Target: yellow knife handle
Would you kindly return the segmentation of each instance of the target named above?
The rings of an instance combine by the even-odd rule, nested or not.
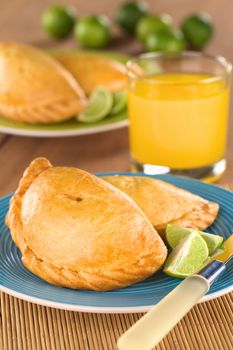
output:
[[[119,350],[150,350],[161,341],[164,336],[170,331],[195,304],[208,292],[210,285],[207,279],[200,275],[195,274],[187,278],[174,289],[145,315],[120,337],[117,344]]]

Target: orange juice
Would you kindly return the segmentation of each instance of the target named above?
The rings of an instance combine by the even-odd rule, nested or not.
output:
[[[133,159],[140,163],[147,164],[165,166],[174,169],[189,169],[206,166],[214,163],[224,157],[226,141],[226,135],[228,108],[229,89],[222,78],[206,74],[168,73],[139,78],[131,82],[129,90],[130,147]]]

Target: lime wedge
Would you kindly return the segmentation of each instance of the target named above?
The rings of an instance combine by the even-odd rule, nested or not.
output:
[[[127,105],[127,91],[125,90],[120,90],[122,91],[115,92],[113,95],[113,105],[111,113],[112,114],[114,115],[119,113],[125,109]]]
[[[221,245],[220,247],[216,249],[212,255],[210,257],[211,259],[217,256],[218,255],[223,253],[224,251],[224,245]]]
[[[187,237],[193,230],[175,225],[169,224],[166,227],[166,238],[167,242],[171,248],[175,248],[183,238]]]
[[[77,119],[82,122],[90,123],[102,120],[103,119],[109,114],[110,114],[113,104],[113,96],[111,92],[104,86],[98,86],[93,92],[90,97],[89,102],[85,109],[77,116]]]
[[[212,234],[205,232],[195,230],[177,226],[175,225],[168,224],[166,228],[166,239],[171,248],[175,248],[180,241],[182,239],[187,236],[194,231],[198,232],[205,241],[207,244],[209,250],[209,254],[210,256],[214,253],[216,249],[220,247],[223,242],[223,237],[218,235]]]
[[[186,237],[182,239],[176,247],[171,253],[168,258],[165,264],[164,271],[167,274],[173,277],[184,278],[197,271],[203,266],[206,261],[208,257],[209,253],[208,247],[205,241],[197,232],[194,231]]]
[[[218,235],[212,234],[205,232],[199,231],[200,234],[207,244],[209,251],[209,255],[212,256],[218,248],[222,245],[223,241],[223,237]]]

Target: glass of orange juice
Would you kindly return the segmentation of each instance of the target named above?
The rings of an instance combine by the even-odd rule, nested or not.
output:
[[[144,54],[128,62],[129,90],[128,96],[130,148],[133,171],[139,171],[149,174],[159,174],[166,173],[192,177],[212,182],[222,175],[226,167],[225,154],[229,100],[229,80],[232,67],[223,57],[214,57],[195,52],[183,52],[174,54],[162,53]]]

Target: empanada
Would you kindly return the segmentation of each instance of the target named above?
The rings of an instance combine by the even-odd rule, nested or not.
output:
[[[48,54],[33,47],[21,44],[12,43],[0,43],[0,114],[7,118],[20,122],[35,123],[52,123],[62,121],[70,118],[76,115],[82,110],[86,103],[86,99],[85,94],[73,76],[58,62]]]
[[[99,85],[103,85],[113,91],[121,90],[127,86],[127,78],[126,69],[124,65],[117,61],[109,57],[98,54],[86,52],[57,51],[57,52],[52,53],[55,58],[68,70],[69,70],[79,83],[87,95],[90,95],[93,90]]]
[[[159,269],[165,261],[167,250],[162,240],[142,211],[131,198],[102,179],[76,168],[58,167],[52,167],[48,160],[44,158],[38,158],[32,162],[25,172],[17,190],[11,201],[6,221],[14,241],[22,253],[22,261],[29,270],[50,283],[64,287],[104,291],[123,287],[144,279]]]
[[[218,204],[207,200],[187,191],[160,180],[147,177],[127,176],[106,176],[104,179],[127,194],[139,205],[160,235],[163,236],[167,223],[193,228],[204,229],[212,224],[218,214],[219,206]]]

